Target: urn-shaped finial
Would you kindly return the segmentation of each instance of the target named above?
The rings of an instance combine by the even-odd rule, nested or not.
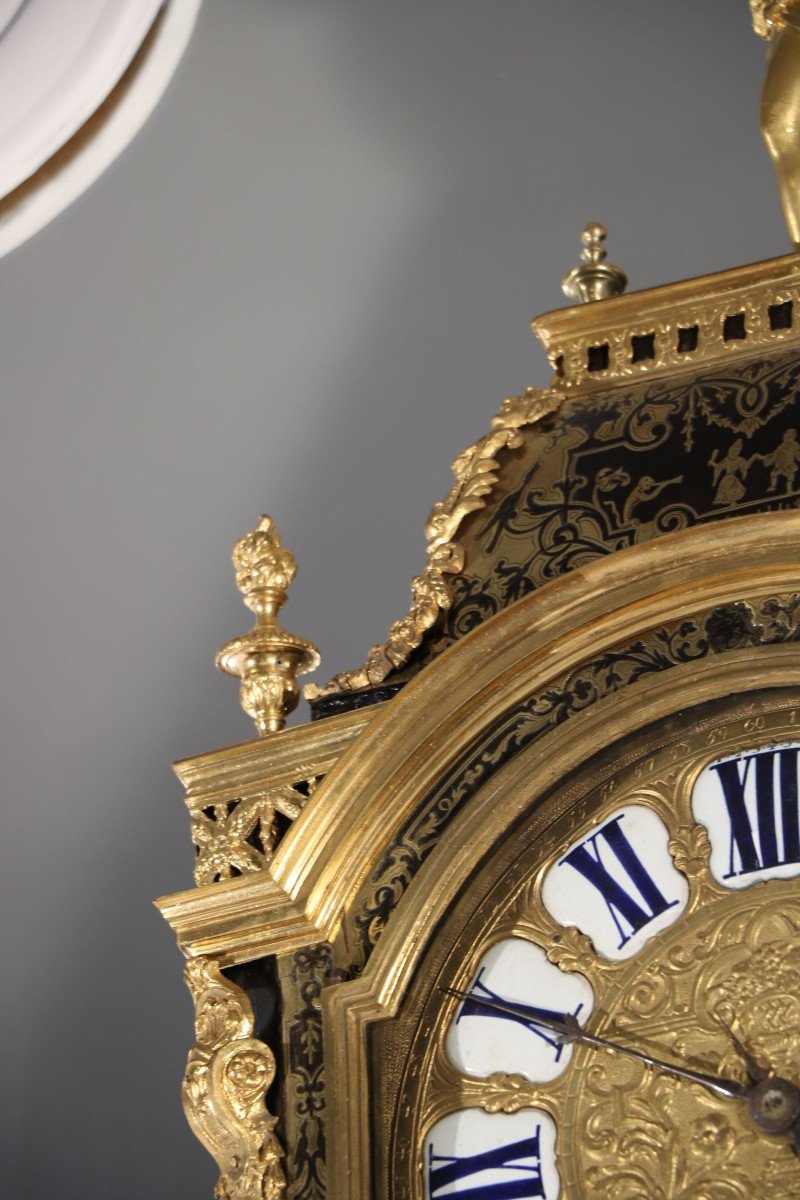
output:
[[[585,303],[609,298],[622,294],[627,286],[627,276],[620,268],[606,262],[607,254],[604,245],[607,234],[606,228],[600,222],[590,222],[584,229],[581,238],[583,248],[581,252],[582,263],[567,274],[562,283],[563,291],[568,298],[579,303]]]
[[[280,730],[300,699],[297,676],[315,669],[320,663],[319,653],[311,642],[288,632],[278,623],[277,614],[287,598],[287,591],[295,576],[297,568],[294,554],[282,544],[271,517],[264,515],[256,528],[237,541],[232,557],[236,573],[236,582],[245,604],[257,617],[250,632],[225,644],[216,656],[216,665],[220,670],[241,680],[240,697],[243,708],[255,722],[261,736]]]

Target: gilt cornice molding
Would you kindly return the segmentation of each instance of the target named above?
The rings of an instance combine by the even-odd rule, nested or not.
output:
[[[177,761],[173,768],[185,789],[185,801],[190,810],[198,805],[252,794],[290,778],[299,777],[303,772],[331,766],[374,718],[380,705],[328,718],[324,721],[295,726],[263,739],[256,739]]]
[[[254,960],[267,955],[288,953],[324,939],[324,933],[308,919],[302,906],[296,903],[266,869],[261,872],[164,896],[154,902],[175,933],[180,947],[188,957],[213,957],[224,967]]]
[[[271,821],[276,810],[289,819],[297,818],[318,780],[325,775],[378,714],[380,706],[285,730],[266,739],[259,739],[178,761],[173,767],[184,786],[198,852],[195,874],[199,886],[159,898],[155,903],[176,934],[180,946],[187,956],[213,956],[226,966],[274,953],[286,953],[320,939],[321,934],[269,873],[277,839]],[[262,818],[260,851],[247,842],[255,819]],[[235,824],[243,811],[242,828]]]
[[[578,305],[542,314],[531,323],[556,373],[558,383],[570,394],[593,392],[614,384],[714,366],[800,339],[800,255],[793,254],[770,260],[593,303]]]

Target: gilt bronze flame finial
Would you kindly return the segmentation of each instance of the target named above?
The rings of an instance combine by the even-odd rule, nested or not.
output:
[[[255,625],[248,633],[225,644],[217,654],[216,665],[220,670],[241,680],[240,696],[242,707],[255,722],[261,737],[284,727],[286,716],[296,708],[299,696],[297,676],[313,670],[319,665],[320,655],[311,642],[285,631],[278,622],[277,615],[287,598],[287,591],[297,571],[294,554],[282,544],[271,517],[262,516],[258,526],[238,541],[232,555],[236,576],[236,582],[246,605],[256,616]]]
[[[621,294],[627,285],[627,277],[620,268],[606,262],[607,254],[604,245],[607,234],[606,228],[600,222],[590,222],[585,228],[581,236],[583,247],[581,254],[582,264],[570,271],[563,281],[562,288],[568,298],[579,303],[586,303],[609,298]]]
[[[750,0],[754,26],[757,33],[771,41],[767,70],[762,91],[760,123],[762,133],[774,165],[783,212],[794,248],[800,251],[800,95],[800,0]]]

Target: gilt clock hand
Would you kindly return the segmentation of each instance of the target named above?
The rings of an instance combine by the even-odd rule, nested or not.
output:
[[[612,1050],[640,1061],[647,1065],[695,1083],[699,1083],[718,1095],[733,1099],[748,1099],[751,1089],[735,1080],[724,1077],[706,1074],[683,1066],[658,1059],[646,1053],[611,1041],[585,1031],[572,1014],[566,1014],[563,1020],[538,1015],[533,1019],[529,1008],[504,1001],[498,1001],[462,992],[452,988],[441,988],[444,993],[489,1009],[524,1018],[555,1033],[559,1041],[566,1043],[579,1042],[599,1048]]]

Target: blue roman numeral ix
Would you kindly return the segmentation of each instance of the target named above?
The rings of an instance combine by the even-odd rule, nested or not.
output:
[[[642,928],[670,908],[678,904],[678,900],[669,901],[664,897],[620,827],[624,814],[612,819],[584,842],[573,849],[562,859],[560,865],[569,864],[595,887],[603,898],[620,936],[619,950]],[[610,849],[638,894],[638,898],[612,876],[601,858],[601,843]]]
[[[755,753],[741,759],[715,764],[713,768],[719,777],[730,822],[729,869],[725,878],[800,861],[800,807],[798,803],[798,749],[794,747]],[[748,813],[744,792],[752,769],[755,794],[755,830]]]
[[[485,1200],[534,1200],[545,1195],[541,1172],[540,1147],[540,1127],[536,1126],[534,1134],[527,1138],[472,1155],[460,1157],[435,1154],[433,1145],[429,1146],[428,1179],[430,1200]],[[510,1173],[507,1177],[491,1183],[475,1183],[475,1177],[486,1171]],[[449,1190],[453,1184],[459,1185],[455,1190]]]
[[[537,1024],[537,1018],[565,1019],[565,1013],[545,1008],[523,1005],[513,1001],[518,1013],[510,1013],[489,1009],[479,1003],[481,997],[501,1002],[509,1003],[506,997],[496,993],[481,981],[482,969],[468,995],[476,997],[476,1000],[464,999],[457,1019],[457,1023],[464,1017],[476,1017],[514,1021],[526,1028],[553,1048],[555,1061],[559,1061],[564,1049],[564,1043],[559,1041],[546,1029]],[[577,1016],[583,1006],[579,1003],[573,1015]]]

